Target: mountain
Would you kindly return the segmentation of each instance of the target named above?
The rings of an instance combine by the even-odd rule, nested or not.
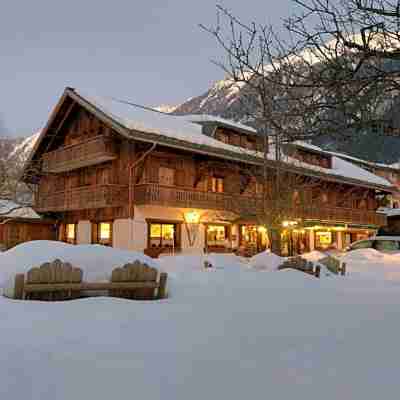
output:
[[[6,161],[11,162],[15,162],[19,164],[23,164],[25,162],[34,146],[40,134],[40,131],[30,136],[24,137],[13,138],[5,137],[0,137],[0,159]]]
[[[229,78],[228,78],[215,82],[212,87],[203,94],[189,99],[183,103],[174,107],[173,114],[177,115],[192,114],[206,114],[215,115],[234,120],[238,122],[244,122],[246,119],[240,100],[246,88],[243,84],[237,83]]]
[[[168,106],[162,106],[162,111],[176,115],[195,114],[208,114],[222,117],[246,124],[252,125],[251,119],[247,115],[243,104],[249,104],[249,88],[244,84],[238,84],[228,77],[213,84],[209,90],[198,96],[189,99],[179,105],[168,108]],[[364,132],[346,140],[339,142],[331,138],[323,137],[315,141],[315,144],[331,151],[343,152],[347,154],[372,161],[391,164],[400,161],[400,138],[384,136],[377,132],[371,131],[369,132]]]
[[[2,190],[6,191],[6,195],[16,201],[24,203],[29,203],[32,199],[32,191],[23,183],[18,181],[24,164],[28,157],[39,136],[39,132],[25,138],[0,138],[0,161],[5,163],[7,171],[7,176],[6,185],[2,185]]]

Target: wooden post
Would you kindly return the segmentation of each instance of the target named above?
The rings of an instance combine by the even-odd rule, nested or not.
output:
[[[16,274],[15,279],[14,294],[14,298],[22,300],[24,297],[24,284],[25,278],[24,274]]]
[[[158,293],[158,298],[161,299],[165,298],[166,296],[166,287],[168,274],[166,273],[161,273],[160,275],[160,279]]]
[[[341,272],[340,270],[342,276],[345,276],[346,272],[346,263],[342,263],[341,270]]]
[[[320,278],[320,276],[321,268],[318,264],[315,269],[315,276],[316,278]]]

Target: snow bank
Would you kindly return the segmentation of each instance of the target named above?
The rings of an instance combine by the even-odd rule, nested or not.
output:
[[[322,259],[328,256],[324,253],[316,250],[310,252],[302,254],[301,257],[309,261],[313,262],[317,262]]]
[[[285,258],[279,256],[273,253],[269,250],[268,250],[254,256],[249,260],[249,264],[251,268],[258,270],[273,271],[277,270],[280,265],[285,261]]]
[[[349,277],[354,278],[366,278],[376,280],[383,280],[395,282],[400,282],[400,254],[387,254],[377,251],[374,249],[359,249],[347,253],[341,257],[341,261],[346,262],[346,272]]]
[[[368,283],[358,287],[360,281],[320,280],[294,270],[268,274],[241,270],[234,274],[222,269],[211,273],[195,272],[182,275],[180,295],[158,302],[145,302],[106,298],[86,299],[60,303],[21,302],[0,298],[0,318],[2,322],[0,353],[4,362],[0,363],[0,397],[5,399],[62,400],[93,398],[100,400],[121,397],[131,397],[134,392],[149,400],[168,399],[180,400],[221,399],[239,400],[249,398],[297,399],[369,399],[397,397],[399,386],[398,373],[399,353],[395,350],[398,346],[400,289],[377,287]]]
[[[142,253],[127,251],[99,245],[72,245],[61,242],[49,241],[32,241],[17,246],[7,251],[0,254],[0,288],[5,289],[10,295],[10,289],[14,289],[14,278],[16,273],[26,273],[29,269],[39,266],[43,263],[59,259],[65,262],[69,262],[73,265],[83,270],[83,279],[89,281],[109,281],[112,270],[128,262],[139,260],[153,267],[158,268],[158,263],[151,258],[146,256]]]
[[[157,261],[161,269],[171,274],[176,275],[183,273],[190,273],[196,271],[205,271],[204,264],[206,260],[213,266],[206,271],[224,270],[229,271],[238,271],[248,266],[247,265],[246,260],[233,254],[216,254],[213,253],[209,254],[204,254],[182,255],[160,257]]]

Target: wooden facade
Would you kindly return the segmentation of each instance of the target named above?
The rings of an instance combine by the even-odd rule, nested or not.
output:
[[[160,144],[155,147],[151,142],[122,135],[117,128],[67,96],[56,108],[47,128],[47,133],[35,150],[24,179],[37,185],[35,201],[37,211],[56,218],[64,224],[86,220],[95,224],[120,219],[133,218],[133,206],[154,206],[169,208],[209,210],[231,212],[240,218],[257,214],[260,209],[268,205],[263,196],[265,182],[254,174],[245,173],[243,162],[225,161],[212,155]],[[385,224],[385,217],[375,212],[377,204],[375,187],[359,185],[337,177],[327,180],[321,175],[314,183],[312,188],[305,187],[301,197],[306,200],[298,204],[299,192],[293,193],[293,202],[287,205],[286,218],[296,220],[309,220],[318,223],[356,225],[378,227]],[[223,127],[213,131],[213,137],[220,141],[253,150],[262,148],[261,138]],[[319,153],[296,150],[290,154],[301,161],[328,169],[332,167],[330,157]],[[92,241],[97,243],[97,238],[92,234]]]
[[[8,218],[4,217],[0,219],[0,250],[7,250],[21,243],[22,243],[34,240],[56,240],[57,236],[57,229],[56,231],[55,221],[47,221],[24,218]]]

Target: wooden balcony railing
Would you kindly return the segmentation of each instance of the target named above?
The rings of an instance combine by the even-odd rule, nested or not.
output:
[[[60,148],[51,152],[45,153],[42,158],[43,162],[42,167],[44,172],[51,173],[59,173],[97,164],[117,158],[118,156],[115,145],[111,137],[99,136],[84,142]]]
[[[68,191],[58,192],[45,196],[38,195],[36,201],[36,205],[35,209],[41,212],[79,210],[95,208],[116,207],[126,205],[128,201],[128,187],[123,185],[103,185],[99,186],[87,186],[73,189]]]
[[[156,184],[141,184],[134,187],[134,200],[135,204],[140,205],[152,204],[172,207],[195,208],[217,210],[234,211],[240,209],[240,212],[252,212],[257,206],[257,199],[253,197],[243,196],[235,196],[224,193],[207,192],[174,187],[164,186]]]
[[[134,202],[138,205],[157,205],[173,207],[194,208],[231,211],[242,214],[252,214],[259,215],[262,208],[262,198],[255,196],[246,196],[223,193],[206,192],[182,188],[163,186],[156,184],[141,184],[134,187]],[[370,210],[349,209],[322,205],[320,206],[299,206],[289,207],[285,210],[279,210],[289,219],[298,219],[337,223],[381,226],[386,224],[385,216],[378,214],[374,211]]]

